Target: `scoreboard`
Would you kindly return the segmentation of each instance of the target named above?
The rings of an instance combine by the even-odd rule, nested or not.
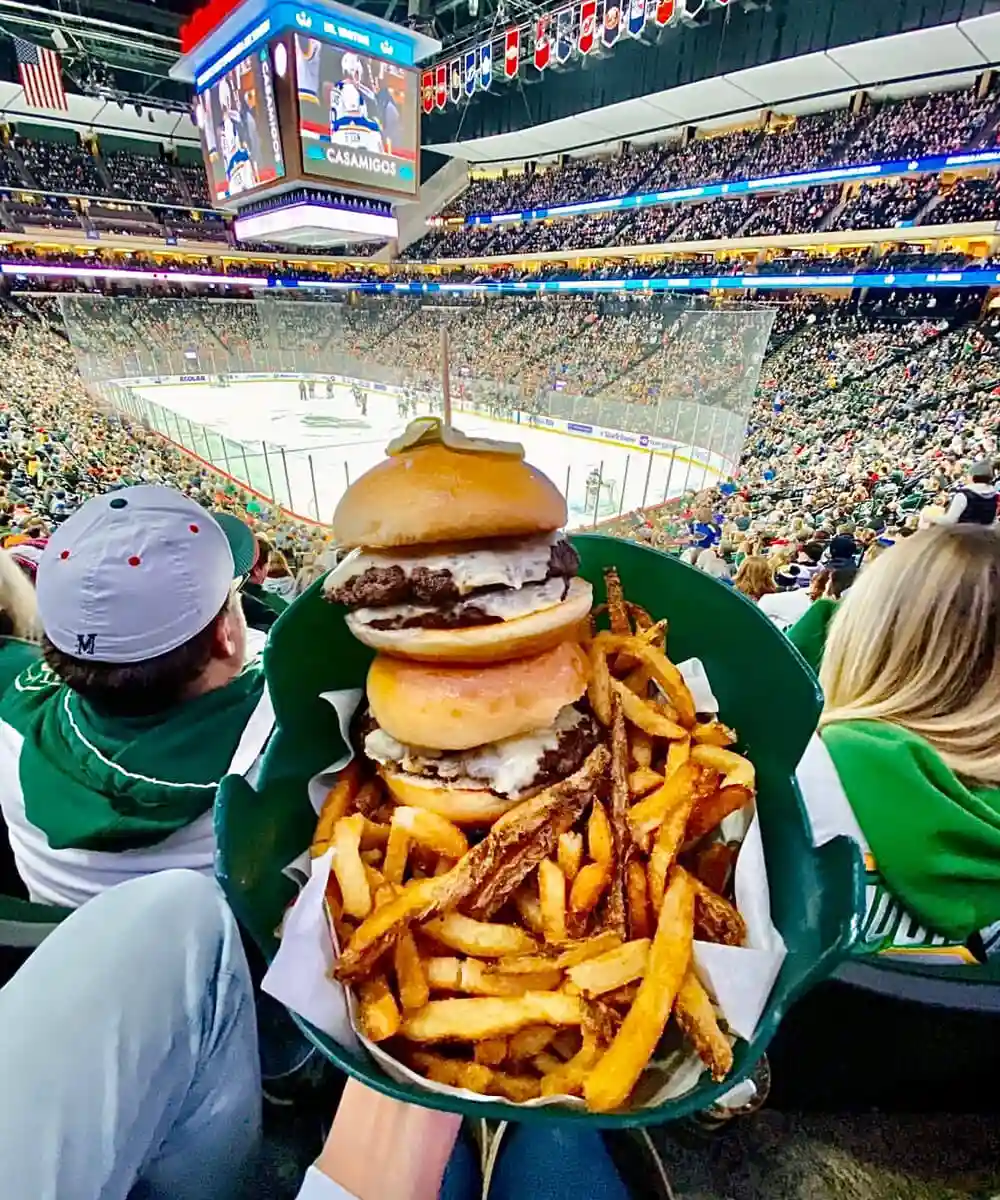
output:
[[[294,34],[297,137],[303,175],[315,175],[339,184],[353,184],[392,195],[415,196],[418,188],[419,120],[416,71],[357,50],[344,48],[301,33]]]
[[[199,128],[210,193],[216,206],[233,212],[293,192],[301,196],[303,188],[390,201],[415,200],[419,192],[420,110],[417,63],[440,48],[434,39],[326,0],[304,6],[273,0],[262,10],[259,0],[248,0],[225,12],[219,23],[201,36],[171,72],[195,84],[194,115]],[[203,18],[199,30],[212,22]]]

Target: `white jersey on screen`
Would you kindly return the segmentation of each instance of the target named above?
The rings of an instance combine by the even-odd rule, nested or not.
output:
[[[320,104],[320,72],[322,55],[320,41],[299,35],[296,40],[297,89],[300,101]]]
[[[342,68],[345,78],[334,84],[331,90],[330,129],[330,139],[333,144],[379,153],[385,152],[381,126],[374,114],[374,94],[361,83],[362,65],[357,55],[346,52],[342,57]]]
[[[238,116],[232,112],[226,112],[223,117],[221,132],[221,146],[229,194],[233,195],[249,189],[255,185],[254,170],[249,151],[243,141]]]

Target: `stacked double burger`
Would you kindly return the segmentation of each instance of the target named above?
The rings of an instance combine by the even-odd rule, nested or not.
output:
[[[349,610],[346,621],[354,636],[378,652],[367,678],[368,709],[360,728],[361,747],[398,803],[425,808],[468,826],[486,825],[520,802],[580,771],[603,736],[590,711],[577,705],[586,691],[589,664],[577,641],[592,605],[592,587],[577,576],[579,557],[560,531],[568,518],[564,500],[548,477],[524,462],[520,445],[470,439],[432,419],[421,419],[389,447],[387,459],[358,479],[343,496],[333,520],[339,542],[356,547],[326,579],[325,597]]]

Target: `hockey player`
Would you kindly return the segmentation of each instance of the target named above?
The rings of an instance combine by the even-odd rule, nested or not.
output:
[[[332,144],[371,152],[384,153],[383,131],[377,114],[378,108],[375,92],[363,81],[364,69],[361,57],[349,51],[342,54],[341,63],[343,78],[332,85],[330,99],[330,139]]]
[[[236,80],[227,76],[219,84],[219,98],[221,113],[221,127],[220,140],[227,185],[227,193],[231,196],[246,191],[255,186],[257,182],[255,169],[244,137],[240,99],[240,89]]]

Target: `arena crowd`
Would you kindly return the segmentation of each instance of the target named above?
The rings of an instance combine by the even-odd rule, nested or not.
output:
[[[686,451],[708,445],[729,467],[667,479],[663,494],[599,523],[605,534],[659,548],[732,588],[784,633],[816,674],[825,703],[809,753],[840,792],[869,874],[863,952],[894,953],[904,941],[983,963],[1000,949],[1000,764],[996,696],[1000,681],[1000,558],[996,481],[1000,466],[1000,310],[987,288],[760,289],[730,301],[706,294],[599,294],[249,297],[234,262],[220,286],[139,286],[10,277],[0,296],[0,815],[0,891],[73,911],[0,993],[18,1014],[17,1038],[0,1040],[0,1077],[20,1082],[0,1124],[0,1158],[12,1196],[127,1196],[136,1182],[162,1196],[223,1195],[254,1157],[262,1112],[259,1062],[302,1042],[262,1000],[244,957],[235,918],[214,887],[216,789],[229,772],[256,781],[274,717],[258,652],[285,607],[339,559],[331,534],[181,444],[151,429],[129,376],[190,375],[224,384],[245,371],[351,377],[360,417],[385,404],[400,419],[439,410],[441,325],[450,331],[451,391],[458,407],[524,426],[569,417],[581,427],[660,436]],[[911,156],[996,142],[998,96],[963,90],[667,145],[474,183],[453,211],[536,205],[898,154]],[[995,219],[993,179],[916,180],[839,191],[828,188],[558,223],[429,234],[416,255],[559,250],[569,244],[648,245],[734,235]],[[67,151],[15,135],[0,156],[4,220],[25,223],[35,207],[49,220],[111,230],[196,227],[203,179],[166,158]],[[904,246],[718,263],[708,255],[545,269],[538,278],[648,278],[665,274],[952,270],[973,261],[966,251]],[[459,1129],[456,1118],[401,1108],[350,1083],[311,1180],[341,1181],[359,1196],[357,1134],[404,1120],[420,1161],[439,1181]],[[617,1174],[596,1134],[591,1144],[537,1156],[565,1187],[570,1168],[586,1172],[577,1189],[613,1196]],[[408,1158],[365,1155],[374,1195],[400,1195]],[[13,198],[28,173],[43,190],[112,194],[102,205]],[[300,1056],[268,1079],[303,1084]],[[497,1195],[523,1195],[523,1172],[502,1180]],[[134,1054],[108,1056],[128,1029]],[[73,1164],[67,1191],[49,1186]]]

